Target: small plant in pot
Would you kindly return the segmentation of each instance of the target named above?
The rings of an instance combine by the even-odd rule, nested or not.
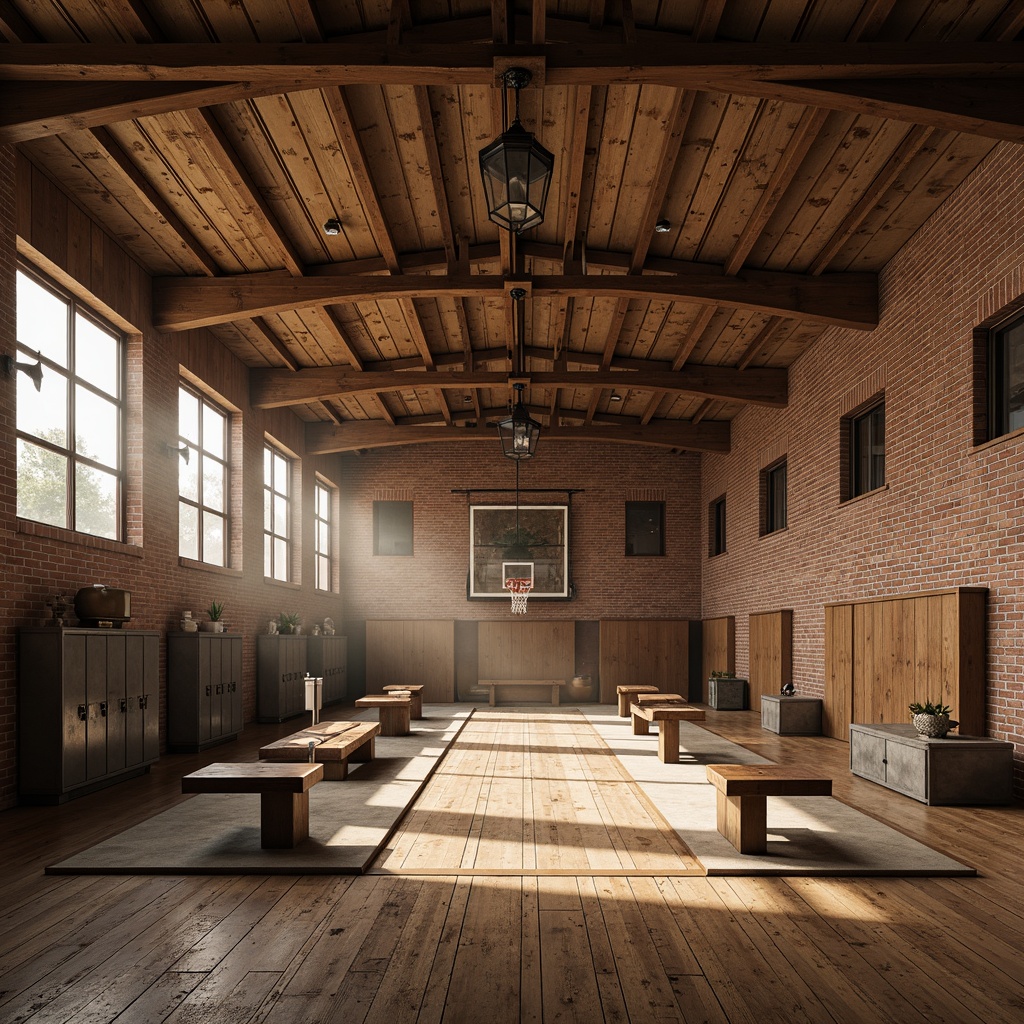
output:
[[[282,634],[289,635],[301,632],[300,617],[299,613],[285,613],[281,612],[278,617],[278,631]]]
[[[931,738],[943,738],[951,728],[955,728],[959,722],[949,719],[950,707],[941,703],[928,701],[924,703],[914,702],[909,705],[912,723],[919,734]]]
[[[212,632],[223,632],[224,628],[222,617],[224,605],[214,600],[206,611],[210,621],[201,624],[201,628],[205,631]]]

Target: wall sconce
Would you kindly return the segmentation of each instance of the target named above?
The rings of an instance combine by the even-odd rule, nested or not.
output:
[[[168,455],[176,454],[180,456],[187,466],[190,460],[190,449],[188,445],[179,446],[173,443],[165,443],[165,448]]]
[[[37,352],[37,362],[33,364],[17,361],[13,356],[7,355],[2,356],[3,368],[8,377],[15,377],[17,370],[23,372],[33,381],[36,391],[41,391],[43,373],[40,355]]]
[[[509,68],[503,76],[504,87],[515,89],[515,113],[513,121],[496,140],[479,152],[479,162],[490,220],[514,232],[520,232],[539,225],[543,220],[545,206],[553,174],[554,157],[521,125],[519,117],[519,90],[530,83],[532,74],[525,68]]]

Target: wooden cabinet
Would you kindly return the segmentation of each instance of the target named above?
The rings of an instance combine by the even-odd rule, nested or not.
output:
[[[1013,766],[1013,745],[1008,742],[978,737],[949,735],[941,740],[920,736],[910,724],[886,724],[874,725],[857,723],[850,726],[850,769],[857,775],[930,805],[985,805],[1010,803],[1012,796]]]
[[[305,709],[304,679],[307,672],[307,637],[303,635],[264,634],[257,637],[257,717],[259,722],[280,722],[303,713]]]
[[[326,706],[347,700],[347,638],[343,636],[320,636],[307,636],[307,670],[311,676],[323,678],[322,704]]]
[[[242,637],[229,633],[168,633],[167,650],[167,715],[168,749],[177,752],[195,752],[235,738],[242,729]]]
[[[845,740],[850,723],[908,723],[910,702],[941,702],[952,707],[951,716],[959,721],[961,734],[982,737],[986,733],[985,674],[986,590],[979,588],[958,588],[825,606],[825,699],[824,734]]]
[[[19,630],[18,670],[19,792],[24,802],[59,802],[143,772],[159,758],[159,632],[49,627]]]

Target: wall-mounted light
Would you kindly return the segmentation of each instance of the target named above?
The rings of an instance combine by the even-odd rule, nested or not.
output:
[[[179,446],[174,443],[165,443],[165,448],[168,455],[172,455],[176,454],[181,457],[187,466],[190,460],[190,449],[187,444]]]
[[[323,227],[324,233],[329,236],[336,236],[341,234],[342,226],[340,219],[336,218],[330,218],[324,222]]]
[[[17,371],[23,372],[33,381],[36,391],[41,391],[41,386],[43,374],[41,358],[37,352],[37,362],[33,364],[17,361],[13,356],[7,355],[2,356],[3,368],[8,377],[15,377]]]
[[[520,232],[539,225],[543,220],[546,201],[553,174],[554,156],[539,143],[521,124],[519,118],[519,90],[530,83],[532,75],[526,68],[509,68],[503,75],[504,87],[515,89],[515,112],[513,121],[498,138],[479,153],[479,162],[490,220],[514,232]]]

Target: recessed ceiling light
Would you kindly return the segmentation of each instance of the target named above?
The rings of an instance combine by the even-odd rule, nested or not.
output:
[[[610,397],[610,401],[615,402],[619,402],[623,399],[619,395],[613,392]]]
[[[669,220],[665,219],[661,219],[656,224],[654,230],[658,233],[668,233],[671,229],[671,224]]]
[[[336,236],[340,234],[342,229],[341,221],[337,218],[330,218],[323,223],[323,230],[326,235],[332,236]]]

